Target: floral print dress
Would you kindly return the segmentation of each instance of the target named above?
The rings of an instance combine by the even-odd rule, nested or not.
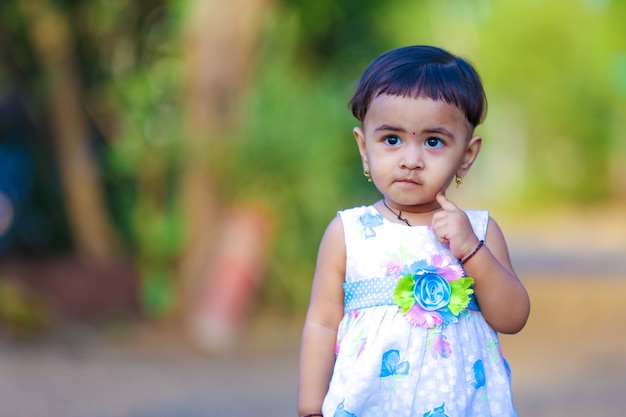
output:
[[[345,313],[338,330],[335,368],[323,406],[323,416],[348,417],[418,417],[517,416],[513,406],[508,365],[502,355],[497,334],[484,320],[473,294],[473,279],[465,276],[464,270],[446,245],[440,244],[429,226],[409,227],[388,221],[372,206],[363,206],[339,212],[344,227],[346,248]],[[477,237],[484,240],[488,219],[488,211],[466,211]]]

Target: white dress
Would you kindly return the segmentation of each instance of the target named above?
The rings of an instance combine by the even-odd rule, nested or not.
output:
[[[508,365],[502,355],[497,333],[485,322],[472,293],[472,280],[467,278],[462,268],[447,246],[440,243],[429,226],[409,227],[386,220],[373,206],[363,206],[339,212],[344,227],[347,256],[345,284],[345,314],[338,328],[335,366],[322,411],[326,417],[458,417],[517,416],[513,405]],[[484,240],[488,219],[488,211],[466,211],[477,237]]]

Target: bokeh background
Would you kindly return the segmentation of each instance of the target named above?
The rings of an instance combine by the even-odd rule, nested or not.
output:
[[[463,208],[488,208],[507,236],[514,264],[531,293],[533,311],[527,328],[518,335],[503,337],[502,345],[511,362],[520,416],[624,415],[626,384],[626,302],[626,114],[626,2],[619,0],[483,0],[423,1],[327,0],[3,0],[0,4],[0,368],[0,414],[16,416],[183,416],[294,415],[296,360],[300,328],[307,305],[317,248],[324,229],[337,210],[375,201],[379,195],[364,178],[351,130],[355,123],[346,105],[365,66],[382,51],[408,44],[436,44],[472,61],[482,76],[489,102],[488,118],[478,130],[485,137],[481,155],[460,189],[450,189],[449,197]]]

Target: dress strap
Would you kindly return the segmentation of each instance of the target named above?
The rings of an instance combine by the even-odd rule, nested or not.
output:
[[[479,240],[485,240],[486,233],[489,220],[489,212],[486,210],[464,210],[469,219],[475,234]]]

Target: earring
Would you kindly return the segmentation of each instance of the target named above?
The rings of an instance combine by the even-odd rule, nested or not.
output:
[[[463,181],[463,177],[462,176],[460,177],[456,175],[455,176],[456,188],[459,188]]]
[[[364,176],[368,178],[367,182],[372,182],[371,176],[369,172],[365,170],[364,169],[363,174]]]

